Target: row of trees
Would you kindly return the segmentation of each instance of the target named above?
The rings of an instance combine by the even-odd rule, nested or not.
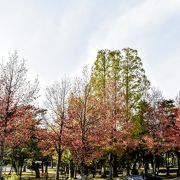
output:
[[[180,169],[179,141],[180,136],[179,103],[175,104],[173,100],[165,100],[159,90],[150,88],[150,83],[145,74],[142,62],[138,55],[137,51],[133,49],[127,48],[120,51],[102,50],[98,52],[96,59],[89,74],[88,67],[83,68],[82,76],[75,79],[73,82],[66,78],[47,87],[45,93],[45,110],[36,106],[35,101],[37,97],[38,87],[38,80],[31,84],[26,78],[27,71],[23,60],[19,62],[17,52],[11,55],[7,64],[2,63],[0,72],[1,76],[0,119],[0,168],[0,178],[2,175],[2,165],[5,160],[11,163],[17,174],[21,176],[23,166],[30,157],[32,161],[45,159],[55,154],[57,158],[57,164],[56,179],[59,179],[59,172],[62,165],[62,160],[65,156],[72,171],[75,164],[80,167],[82,179],[85,179],[88,167],[94,170],[95,166],[100,166],[102,175],[106,175],[105,167],[108,166],[110,180],[114,176],[118,176],[118,168],[123,165],[129,175],[132,168],[132,173],[137,173],[137,164],[142,165],[146,174],[148,171],[148,165],[152,160],[153,170],[155,173],[159,166],[158,161],[162,154],[168,155],[172,152],[177,154],[179,168]],[[35,163],[33,167],[36,171],[37,177],[39,176]]]

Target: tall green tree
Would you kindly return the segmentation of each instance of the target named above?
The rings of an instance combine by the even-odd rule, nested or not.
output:
[[[99,97],[108,98],[108,97],[116,103],[117,96],[122,96],[122,100],[124,100],[124,105],[125,105],[128,116],[133,114],[138,108],[140,103],[150,86],[150,81],[148,80],[144,70],[142,61],[138,54],[137,50],[129,48],[125,48],[121,51],[117,50],[112,51],[107,49],[98,51],[97,56],[92,69],[91,79],[92,83],[92,88],[93,94]]]
[[[94,95],[104,99],[107,102],[111,104],[111,111],[112,117],[117,116],[119,109],[124,116],[120,116],[119,125],[122,126],[123,122],[121,121],[128,122],[134,122],[134,126],[139,125],[141,126],[141,122],[136,122],[142,118],[137,118],[138,108],[139,108],[144,96],[149,88],[150,84],[145,74],[145,70],[144,70],[142,62],[136,50],[128,48],[126,48],[121,51],[117,50],[102,50],[98,51],[97,57],[93,66],[91,79],[92,83],[92,90]]]
[[[137,139],[137,140],[142,136],[138,136],[143,132],[144,125],[143,127],[142,113],[139,113],[143,107],[143,100],[146,93],[150,86],[150,83],[146,76],[142,61],[138,54],[137,50],[136,50],[129,48],[124,48],[121,52],[122,56],[121,63],[121,77],[120,75],[121,80],[120,80],[122,87],[124,104],[125,106],[125,110],[124,117],[125,121],[129,122],[133,122],[134,129],[133,130],[133,137]],[[137,153],[135,146],[133,150],[132,148],[127,149],[126,155],[127,153],[129,157],[131,153],[135,151]],[[130,159],[126,162],[127,168],[127,174],[130,174],[129,173],[131,161]],[[134,162],[135,166],[136,162]]]
[[[121,105],[120,107],[121,101],[121,92],[120,75],[120,71],[121,65],[120,67],[121,59],[121,54],[119,50],[109,51],[111,50],[102,50],[98,51],[97,57],[92,69],[91,79],[92,87],[92,94],[99,98],[102,98],[104,102],[108,103],[109,104],[111,117],[115,117],[121,110]],[[113,171],[115,176],[117,176],[117,167],[112,165],[113,159],[117,159],[110,151],[109,153],[109,164],[110,174],[109,179],[112,179]],[[113,142],[113,138],[111,138],[112,140],[112,144]],[[113,164],[118,164],[114,161],[115,163]],[[113,128],[112,131],[113,133]]]
[[[144,70],[141,58],[138,55],[138,51],[130,48],[124,48],[122,51],[121,71],[121,81],[124,97],[126,109],[126,117],[128,121],[130,117],[131,119],[131,115],[135,113],[138,108],[139,104],[141,101],[143,97],[149,88],[150,86],[150,81],[148,80]]]
[[[98,51],[97,56],[92,69],[91,79],[92,87],[92,93],[98,97],[103,98],[104,100],[111,94],[108,94],[109,88],[108,90],[109,84],[110,82],[111,84],[111,91],[113,86],[114,87],[113,92],[114,90],[117,94],[117,88],[119,85],[118,81],[120,76],[120,59],[121,57],[119,49],[114,51],[106,50],[107,49]],[[116,95],[115,94],[113,98],[116,99]]]

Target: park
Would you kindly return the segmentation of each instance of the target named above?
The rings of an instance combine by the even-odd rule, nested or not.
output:
[[[180,180],[180,88],[179,84],[180,70],[179,50],[180,44],[180,26],[179,22],[180,16],[180,0],[110,0],[31,0],[27,1],[21,0],[0,0],[0,180],[134,180]]]
[[[47,87],[45,91],[44,107],[35,106],[38,94],[38,78],[31,82],[26,79],[27,71],[25,61],[19,59],[17,51],[11,54],[7,63],[1,63],[1,107],[0,112],[1,116],[0,123],[1,127],[0,150],[1,178],[6,177],[16,177],[23,180],[23,175],[27,168],[30,172],[29,179],[32,175],[32,171],[34,171],[34,178],[38,178],[43,177],[48,178],[53,177],[57,180],[63,178],[67,179],[76,178],[79,176],[83,179],[93,178],[97,177],[110,179],[132,175],[148,176],[149,175],[171,177],[179,176],[180,172],[180,143],[179,139],[180,135],[180,112],[179,95],[175,100],[171,99],[164,99],[160,91],[150,87],[150,82],[146,76],[142,61],[138,54],[137,50],[129,48],[125,48],[121,50],[102,50],[98,51],[96,59],[90,73],[87,66],[83,68],[81,76],[74,79],[73,81],[65,77],[59,82],[55,82]],[[9,170],[6,174],[6,165]]]

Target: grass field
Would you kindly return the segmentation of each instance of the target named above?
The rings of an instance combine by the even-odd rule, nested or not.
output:
[[[38,178],[35,178],[35,172],[33,171],[28,170],[28,172],[23,172],[22,174],[22,178],[20,179],[25,180],[34,180]],[[14,173],[16,172],[11,172],[11,173],[10,175],[9,171],[7,171],[3,173],[3,176],[5,180],[17,180],[20,178]],[[54,169],[50,168],[48,170],[48,179],[51,180],[55,179],[55,173],[56,171],[54,167]],[[171,176],[167,177],[166,178],[166,174],[162,173],[164,174],[160,174],[163,178],[164,179],[171,179],[176,177],[176,173],[172,173]],[[96,178],[86,178],[90,180],[90,179],[99,180],[105,180],[104,178],[100,178],[100,175],[97,175]],[[37,179],[45,179],[43,180],[47,179],[46,175],[41,173],[40,176],[42,177]],[[121,174],[119,178],[114,178],[114,180],[121,180],[125,178]],[[66,176],[64,175],[60,175],[60,180],[65,180],[66,178]]]

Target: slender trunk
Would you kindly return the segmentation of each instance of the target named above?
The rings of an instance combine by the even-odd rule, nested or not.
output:
[[[127,176],[131,175],[130,174],[130,159],[128,158],[130,151],[129,147],[127,150],[127,167],[126,165]]]
[[[76,174],[76,164],[74,167],[74,179],[77,179]]]
[[[156,168],[157,176],[159,173],[160,161],[160,157],[158,156],[157,155],[156,164]]]
[[[69,160],[68,169],[68,178],[71,178],[71,162]]]
[[[26,172],[26,165],[24,165],[23,168],[23,172]]]
[[[62,138],[61,140],[62,136],[64,121],[64,110],[61,115],[61,119],[60,130],[59,135],[60,133],[59,142],[57,153],[58,155],[57,163],[56,176],[56,180],[59,180],[59,174],[61,162],[61,157],[62,153],[61,146]]]
[[[59,180],[59,173],[61,161],[61,151],[59,149],[57,162],[56,175],[56,180]]]
[[[104,160],[102,160],[101,167],[101,176],[102,178],[106,178],[107,174],[106,176],[106,161]]]
[[[17,162],[17,174],[19,177],[20,171],[20,162]]]
[[[156,174],[156,156],[157,155],[153,154],[153,174]]]
[[[138,175],[138,170],[136,168],[137,161],[135,161],[133,165],[132,172],[133,175]]]
[[[165,175],[169,176],[169,153],[167,151],[166,156],[166,166],[167,174]]]
[[[45,175],[46,179],[48,179],[48,157],[45,163]]]
[[[70,160],[70,178],[74,178],[75,176],[74,177],[75,173],[75,166],[72,160]]]
[[[20,180],[21,180],[23,168],[24,162],[24,155],[22,155],[22,159],[20,160],[19,161],[19,170]]]
[[[4,150],[4,143],[2,139],[0,142],[0,180],[1,180],[3,176],[2,177],[3,164]]]
[[[8,175],[11,175],[12,170],[13,172],[13,167],[12,164]]]
[[[112,157],[112,153],[109,153],[109,180],[112,180],[113,178],[113,166]]]
[[[177,152],[178,165],[177,176],[180,176],[180,151]]]
[[[144,170],[145,174],[148,174],[148,162],[146,158],[144,161]]]
[[[139,174],[137,166],[138,161],[139,163],[140,157],[139,159],[139,154],[137,152],[135,159],[132,170],[132,174],[134,175],[138,175]]]
[[[118,168],[117,158],[117,154],[115,155],[113,155],[113,160],[114,158],[113,163],[113,175],[114,177],[118,177],[118,171],[117,166]]]
[[[85,169],[85,165],[82,161],[81,166],[81,180],[86,180]]]
[[[51,157],[51,168],[53,168],[53,157]]]
[[[36,171],[35,169],[36,177],[36,178],[40,178],[39,165],[36,165]]]
[[[22,179],[22,175],[23,165],[20,166],[19,177],[20,175],[20,180]]]
[[[130,164],[128,160],[126,169],[127,171],[127,176],[131,175],[130,174]]]
[[[12,165],[16,174],[17,176],[18,174],[18,167],[15,161],[14,162],[13,160]]]
[[[44,164],[42,159],[41,164],[41,171],[43,175],[44,172]]]
[[[36,178],[40,178],[39,164],[40,163],[34,163],[34,168],[36,176]]]
[[[96,170],[96,166],[94,161],[93,159],[93,163],[92,172],[93,178],[95,178]]]

